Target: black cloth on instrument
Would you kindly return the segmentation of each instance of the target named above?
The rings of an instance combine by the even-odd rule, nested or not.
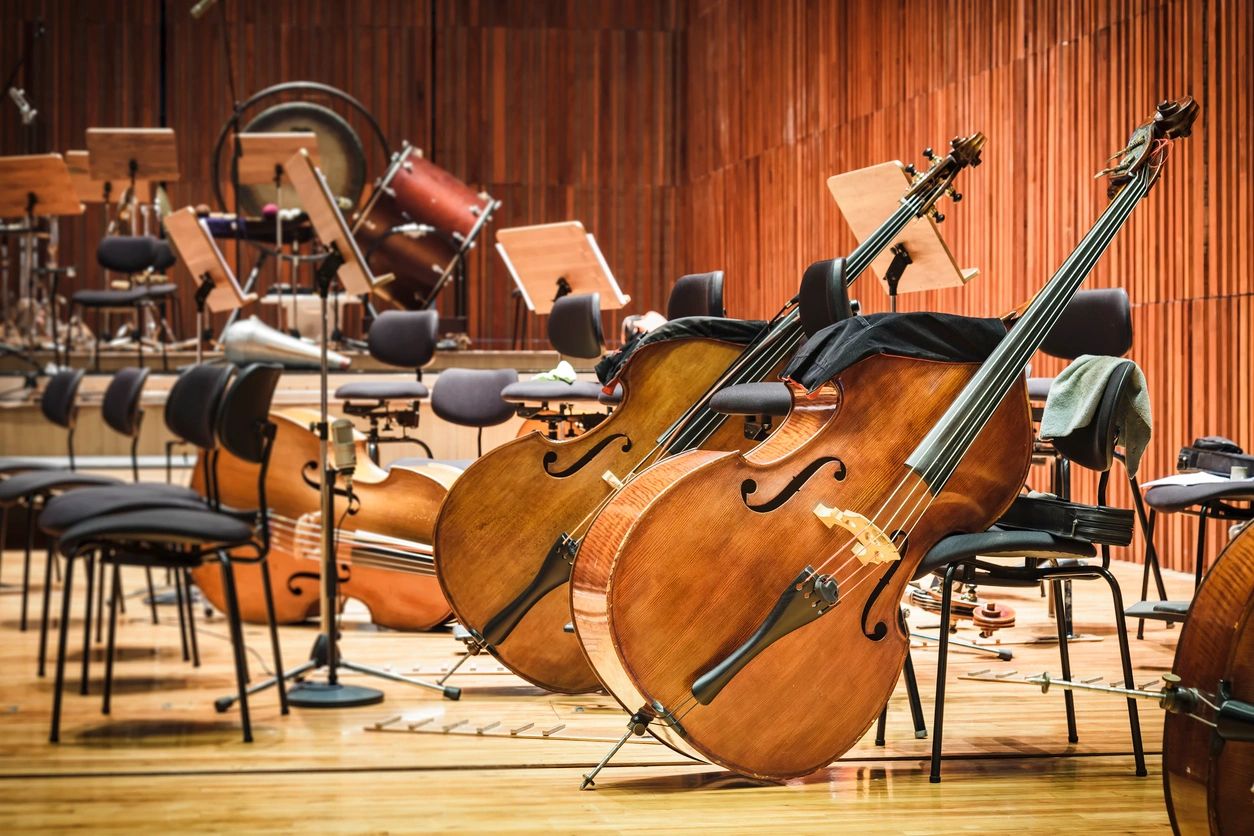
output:
[[[874,355],[883,354],[945,362],[983,362],[1006,334],[1005,324],[998,318],[978,318],[934,312],[868,314],[840,321],[821,330],[804,343],[789,363],[782,376],[813,392],[858,361]]]
[[[743,320],[720,317],[697,316],[670,320],[652,331],[634,337],[617,352],[607,355],[595,367],[596,375],[603,385],[615,380],[630,357],[642,346],[669,340],[692,338],[708,338],[743,345],[749,345],[765,333],[767,323],[760,320]]]

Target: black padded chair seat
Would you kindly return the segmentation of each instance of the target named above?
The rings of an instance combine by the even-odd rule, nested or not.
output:
[[[581,403],[585,402],[598,403],[602,390],[600,383],[585,381],[577,381],[571,385],[561,381],[529,380],[510,384],[502,389],[501,398],[510,403]]]
[[[1029,377],[1027,380],[1027,391],[1029,399],[1044,401],[1047,397],[1054,381],[1054,378]]]
[[[131,289],[119,290],[83,290],[75,292],[71,298],[74,303],[83,307],[95,308],[114,307],[132,307],[150,296],[146,287],[136,287]]]
[[[1195,505],[1224,499],[1239,500],[1254,500],[1254,479],[1209,482],[1195,485],[1160,485],[1149,488],[1144,495],[1145,502],[1153,508],[1165,512],[1178,512]]]
[[[415,380],[409,381],[365,381],[348,383],[335,390],[335,397],[344,400],[362,399],[367,400],[411,400],[429,398],[429,389],[422,383]]]
[[[236,517],[207,510],[159,508],[127,512],[92,518],[70,528],[63,533],[60,544],[61,552],[68,556],[74,554],[81,544],[95,541],[175,543],[182,542],[199,544],[228,545],[242,544],[251,541],[254,526]]]
[[[206,502],[195,491],[188,487],[161,483],[135,483],[115,486],[84,487],[52,498],[39,516],[38,525],[47,534],[58,537],[69,528],[94,517],[153,508],[157,506],[203,510]]]
[[[392,462],[388,467],[404,467],[419,468],[426,465],[435,464],[444,465],[464,471],[476,460],[472,459],[447,460],[418,457],[402,457]]]
[[[1124,613],[1128,618],[1149,619],[1172,623],[1184,623],[1187,619],[1191,601],[1140,601],[1127,608]]]
[[[1090,558],[1096,556],[1096,550],[1092,543],[1062,537],[1041,531],[1001,529],[995,526],[982,533],[952,535],[941,540],[924,557],[914,575],[914,580],[942,569],[954,562],[984,557],[1067,558]],[[1032,586],[1040,581],[1032,580]]]
[[[64,470],[40,470],[21,473],[13,476],[0,483],[0,505],[8,505],[24,498],[49,492],[95,485],[118,485],[122,482],[115,477],[99,474],[93,474]]]
[[[792,399],[787,384],[780,382],[758,382],[728,386],[718,392],[711,398],[710,405],[711,409],[724,414],[735,415],[756,415],[787,416],[792,408]]]
[[[610,405],[617,405],[621,403],[624,395],[624,390],[622,384],[616,384],[613,390],[608,394],[603,391],[598,395],[598,401],[603,404]]]
[[[57,464],[35,457],[16,457],[0,457],[0,476],[7,477],[18,473],[37,470],[64,469],[64,463]]]
[[[164,298],[174,295],[178,289],[177,285],[166,283],[159,283],[157,284],[149,284],[140,286],[145,291],[144,296],[148,298]]]

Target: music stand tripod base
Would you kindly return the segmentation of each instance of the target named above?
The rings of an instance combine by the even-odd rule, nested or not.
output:
[[[312,708],[342,708],[366,706],[381,703],[384,697],[383,693],[377,689],[341,683],[319,682],[306,682],[301,684],[288,693],[288,702],[290,706]]]

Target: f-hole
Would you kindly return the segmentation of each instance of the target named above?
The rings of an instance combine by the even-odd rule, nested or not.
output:
[[[543,466],[546,473],[555,478],[563,478],[579,471],[607,447],[619,439],[625,440],[619,451],[624,453],[629,452],[633,445],[629,436],[623,433],[615,433],[603,439],[567,468],[560,470],[553,470],[549,468],[557,462],[558,454],[554,451],[548,451],[543,458]]]
[[[832,475],[836,481],[842,481],[847,475],[845,464],[838,457],[828,456],[814,460],[799,473],[774,497],[763,503],[756,505],[749,503],[749,497],[756,492],[758,486],[754,479],[743,480],[741,487],[742,500],[748,509],[760,513],[767,513],[778,508],[799,491],[803,485],[813,477],[821,468],[830,463],[837,463]]]

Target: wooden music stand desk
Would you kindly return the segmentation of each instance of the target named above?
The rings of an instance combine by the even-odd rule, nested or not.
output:
[[[284,167],[319,238],[325,246],[334,249],[342,260],[337,274],[346,292],[356,295],[368,294],[395,278],[391,273],[376,278],[371,272],[351,233],[323,175],[306,149],[302,148],[285,163]]]
[[[232,270],[192,207],[190,206],[172,213],[164,219],[165,228],[176,250],[193,276],[202,281],[211,281],[212,289],[206,291],[205,306],[211,313],[221,313],[235,310],[256,300],[256,294],[244,294]]]
[[[311,132],[284,132],[264,133],[240,133],[239,138],[242,153],[238,162],[238,177],[241,185],[248,185],[275,182],[277,176],[282,175],[285,163],[303,148],[308,151],[315,166],[319,164],[317,135]]]
[[[902,292],[915,292],[963,286],[978,274],[978,268],[960,269],[932,217],[924,216],[909,223],[893,242],[872,262],[871,267],[889,294],[895,308],[895,296]],[[901,198],[912,181],[900,162],[892,161],[833,176],[827,180],[828,187],[851,230],[861,243],[870,235],[899,207]],[[893,280],[889,270],[897,256],[893,251],[899,244],[904,245],[910,267],[899,274],[900,284]]]
[[[89,128],[86,134],[92,178],[97,180],[128,181],[141,179],[152,181],[176,181],[180,178],[174,129],[168,128]]]
[[[85,204],[107,203],[112,182],[92,179],[90,165],[90,152],[86,150],[67,150],[64,155],[78,199]],[[135,197],[141,203],[147,203],[150,199],[149,185],[147,180],[137,180],[135,184]]]
[[[578,294],[596,292],[600,293],[602,310],[622,309],[632,298],[622,293],[592,234],[588,233],[579,220],[498,230],[496,248],[513,278],[527,308],[536,314],[548,315],[556,298],[567,293]]]
[[[60,154],[0,157],[0,217],[37,216],[61,216],[82,214],[86,209],[77,197],[69,168]]]

